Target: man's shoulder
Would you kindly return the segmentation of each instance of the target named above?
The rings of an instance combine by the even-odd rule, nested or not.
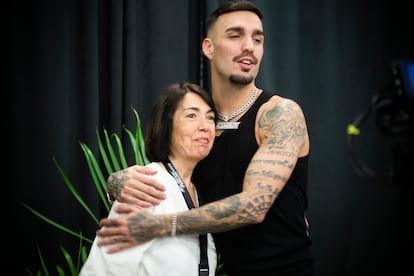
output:
[[[265,102],[261,105],[259,109],[257,114],[257,118],[264,116],[268,118],[279,119],[283,116],[284,118],[287,116],[298,116],[303,117],[303,111],[300,105],[294,100],[290,98],[283,97],[279,95],[274,94]]]
[[[295,105],[293,106],[299,106],[297,102],[291,98],[283,97],[277,94],[264,91],[268,96],[268,100],[264,103],[263,102],[262,108],[263,106],[272,107],[279,107]]]

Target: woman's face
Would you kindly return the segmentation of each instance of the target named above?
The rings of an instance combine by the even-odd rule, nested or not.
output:
[[[173,118],[173,127],[171,137],[171,153],[176,158],[180,157],[198,162],[208,155],[213,145],[215,134],[215,121],[214,112],[210,106],[199,96],[194,93],[190,92],[185,94],[185,95],[179,104]]]

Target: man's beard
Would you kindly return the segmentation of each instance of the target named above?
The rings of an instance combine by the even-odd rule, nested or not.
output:
[[[236,84],[245,85],[250,84],[255,79],[252,77],[243,77],[235,75],[231,75],[229,79],[232,83]]]

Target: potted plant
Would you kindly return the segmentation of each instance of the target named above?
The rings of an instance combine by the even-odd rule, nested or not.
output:
[[[125,154],[125,148],[118,134],[114,133],[110,134],[104,127],[102,135],[98,130],[96,132],[99,151],[99,156],[102,161],[104,170],[98,161],[98,159],[86,143],[81,142],[80,145],[87,163],[90,174],[99,196],[107,212],[111,207],[106,193],[107,189],[106,179],[112,172],[127,168],[129,163]],[[64,257],[71,276],[77,276],[87,257],[89,247],[93,242],[93,238],[83,236],[82,232],[76,232],[60,224],[34,209],[25,203],[21,203],[27,210],[45,222],[79,239],[79,247],[76,256],[71,256],[67,250],[62,246],[60,246],[61,253]],[[134,156],[134,163],[138,165],[145,165],[149,163],[145,153],[145,147],[140,118],[136,110],[132,107],[136,120],[136,128],[134,133],[126,127],[122,127],[127,134],[129,142],[132,148]],[[53,160],[66,185],[70,190],[74,197],[96,223],[100,227],[99,219],[93,212],[84,199],[80,195],[67,175],[56,159]],[[27,269],[29,275],[50,275],[49,269],[42,255],[41,249],[38,246],[38,252],[41,268],[35,273]],[[67,275],[61,265],[56,265],[56,269],[59,275],[63,276]],[[223,264],[220,263],[220,256],[218,255],[217,273],[221,270]],[[217,274],[221,276],[227,276],[224,274]]]
[[[109,211],[110,205],[106,192],[107,188],[106,179],[111,173],[128,167],[130,163],[125,154],[125,146],[122,142],[119,135],[115,133],[110,134],[104,127],[102,133],[96,131],[99,155],[95,155],[87,144],[82,142],[79,144],[82,150],[92,179],[105,210]],[[59,246],[63,255],[71,275],[78,275],[80,269],[87,257],[88,248],[93,242],[93,238],[83,236],[82,232],[76,232],[53,220],[26,204],[25,202],[20,203],[30,212],[45,222],[79,239],[79,248],[76,256],[71,256],[63,246]],[[132,107],[136,120],[136,128],[134,132],[125,127],[123,128],[127,134],[129,143],[132,148],[134,156],[134,163],[138,165],[144,165],[150,163],[145,154],[144,138],[143,137],[140,118],[136,110]],[[96,223],[99,228],[100,226],[99,219],[93,212],[86,202],[78,192],[73,184],[65,172],[56,159],[53,159],[54,163],[66,185],[70,190],[74,197]],[[26,268],[30,275],[50,275],[49,269],[42,255],[41,249],[38,246],[38,252],[41,268],[35,273]],[[61,265],[55,265],[59,275],[66,275],[65,271]],[[101,164],[97,161],[101,159]]]

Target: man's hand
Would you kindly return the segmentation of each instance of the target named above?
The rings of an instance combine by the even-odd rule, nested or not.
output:
[[[116,199],[121,202],[139,206],[145,208],[155,205],[157,205],[166,197],[164,192],[166,187],[152,177],[157,171],[153,169],[145,166],[134,165],[123,170],[112,173],[107,180],[108,192]]]
[[[162,228],[169,229],[168,224],[168,218],[160,215],[155,215],[146,209],[132,206],[127,204],[118,203],[114,210],[121,215],[111,218],[103,218],[100,222],[103,227],[96,232],[100,239],[97,246],[110,246],[106,253],[114,253],[133,246],[142,244],[154,238],[168,235],[169,234],[167,230],[162,231]],[[165,224],[165,227],[159,227],[161,224]]]

